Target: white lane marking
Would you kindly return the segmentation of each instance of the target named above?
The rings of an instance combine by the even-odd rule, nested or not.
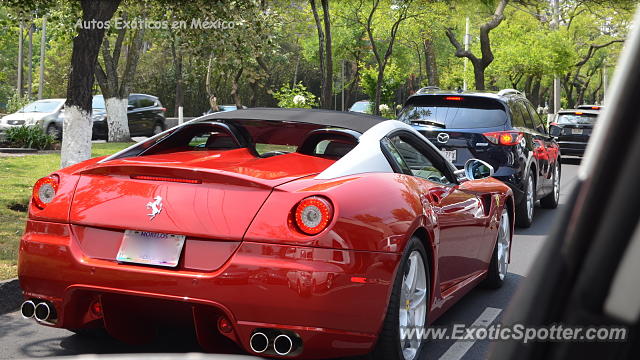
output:
[[[475,343],[477,341],[467,341],[459,340],[450,346],[450,347],[438,360],[458,360],[462,358]],[[474,327],[486,327],[490,325],[497,317],[501,313],[502,309],[487,307],[474,322],[471,326]]]

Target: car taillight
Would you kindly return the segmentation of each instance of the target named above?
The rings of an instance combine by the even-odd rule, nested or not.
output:
[[[38,208],[43,209],[49,203],[53,200],[56,194],[59,184],[59,176],[54,174],[40,179],[34,185],[32,198],[34,203]]]
[[[462,97],[456,96],[449,96],[445,97],[445,100],[452,101],[462,101],[463,99]]]
[[[323,231],[329,224],[333,215],[333,209],[331,203],[323,197],[313,196],[304,199],[297,204],[294,213],[295,223],[299,230],[308,235],[315,235]]]
[[[552,126],[558,126],[558,123],[554,122],[553,122],[548,125]]]
[[[492,143],[509,146],[515,145],[519,143],[523,137],[523,133],[519,132],[505,131],[500,131],[498,132],[490,132],[482,134]]]

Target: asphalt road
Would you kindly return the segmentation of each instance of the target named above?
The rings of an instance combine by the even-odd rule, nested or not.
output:
[[[32,321],[22,319],[18,311],[0,316],[0,359],[29,358],[82,354],[107,353],[160,352],[173,353],[196,352],[200,351],[191,334],[177,333],[162,334],[156,342],[142,347],[128,346],[107,338],[87,338],[76,335],[68,331],[41,326]],[[575,163],[562,166],[561,194],[559,207],[555,210],[547,210],[537,207],[534,223],[530,229],[517,229],[513,242],[511,263],[505,285],[497,290],[475,289],[437,321],[436,325],[464,324],[469,325],[485,320],[489,322],[499,322],[503,312],[515,293],[519,285],[527,274],[535,258],[545,241],[545,237],[550,231],[559,210],[562,209],[575,182],[578,168]],[[458,360],[485,359],[489,350],[489,341],[458,343],[451,341],[430,341],[427,345],[426,359]]]

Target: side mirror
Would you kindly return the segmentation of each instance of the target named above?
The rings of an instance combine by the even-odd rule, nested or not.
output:
[[[130,103],[127,107],[127,110],[133,110],[134,108],[135,107],[131,104]]]
[[[469,180],[476,180],[485,178],[490,177],[494,174],[494,168],[489,164],[481,160],[475,159],[470,159],[465,162],[464,168],[464,173],[465,177]]]

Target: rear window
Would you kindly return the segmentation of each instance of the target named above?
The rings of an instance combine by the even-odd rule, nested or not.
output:
[[[410,124],[431,126],[450,129],[463,128],[483,128],[503,126],[506,123],[507,117],[504,106],[498,101],[492,99],[466,96],[421,96],[410,99],[405,107],[399,116],[398,120]]]
[[[559,124],[594,124],[597,118],[597,114],[586,114],[559,114],[556,122]]]

